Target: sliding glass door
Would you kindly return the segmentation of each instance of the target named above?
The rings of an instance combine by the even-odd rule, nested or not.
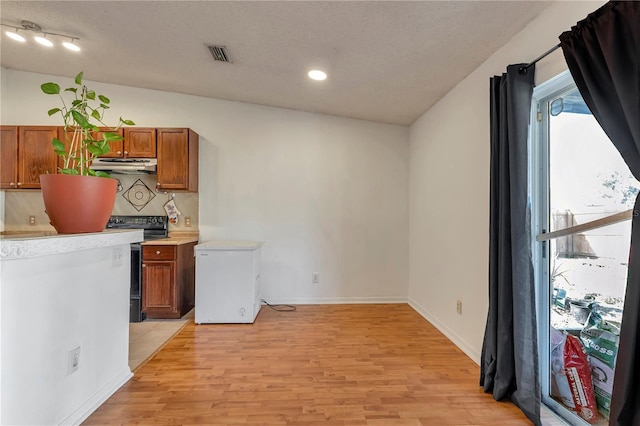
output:
[[[567,72],[534,90],[534,108],[532,120],[531,155],[532,222],[534,233],[533,249],[539,310],[539,335],[543,402],[573,423],[607,424],[608,414],[625,290],[633,204],[640,185],[632,176],[628,168],[584,103],[570,76]]]

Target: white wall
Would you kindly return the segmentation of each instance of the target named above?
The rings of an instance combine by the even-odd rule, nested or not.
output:
[[[112,98],[112,118],[119,115],[134,120],[138,126],[190,127],[200,134],[199,225],[201,241],[217,238],[256,240],[264,241],[262,283],[263,295],[269,302],[329,302],[406,301],[408,290],[408,128],[234,102],[105,84],[91,84],[92,88]],[[55,81],[64,85],[72,80],[6,69],[2,69],[7,84],[2,95],[1,123],[6,124],[26,124],[59,125],[59,118],[47,118],[46,111],[56,105],[55,98],[41,93],[39,87],[42,82]],[[320,272],[320,284],[311,284],[311,272]]]
[[[132,376],[128,363],[129,340],[128,309],[130,251],[128,240],[103,247],[93,242],[75,242],[75,237],[67,237],[63,244],[56,240],[31,240],[26,244],[3,241],[1,280],[0,336],[2,364],[0,380],[1,397],[0,402],[1,410],[0,425],[26,425],[79,424]],[[81,347],[78,369],[70,374],[68,366],[70,350]],[[32,247],[39,244],[44,251],[59,253],[36,257],[8,259],[13,256],[30,256]],[[112,262],[112,253],[122,254],[122,262],[118,265]],[[88,246],[97,248],[81,249]]]
[[[479,364],[488,306],[488,247],[489,193],[489,77],[503,73],[509,64],[528,62],[558,43],[558,36],[604,3],[599,2],[558,2],[553,4],[449,93],[410,127],[410,275],[409,302]],[[539,84],[567,68],[562,54],[559,50],[538,64],[536,80]],[[456,299],[463,301],[463,312],[461,316],[456,313]]]

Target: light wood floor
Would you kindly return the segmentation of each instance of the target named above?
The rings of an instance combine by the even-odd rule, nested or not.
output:
[[[192,319],[194,311],[192,310],[180,319],[147,319],[143,322],[133,323],[129,323],[129,366],[134,372],[144,363],[150,358],[183,327]]]
[[[407,304],[385,305],[299,305],[297,312],[279,312],[263,307],[254,324],[222,325],[188,325],[148,362],[141,367],[130,381],[88,418],[85,424],[192,424],[225,425],[237,424],[292,425],[300,424],[339,425],[531,425],[513,403],[495,401],[479,387],[479,367]]]

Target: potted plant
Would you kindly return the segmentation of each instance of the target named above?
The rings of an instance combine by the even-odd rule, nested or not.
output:
[[[117,181],[104,172],[91,170],[90,165],[92,160],[110,151],[110,142],[122,139],[116,132],[122,125],[134,125],[133,121],[120,118],[116,127],[106,125],[103,120],[105,111],[109,109],[110,99],[87,88],[83,83],[83,71],[75,77],[75,85],[62,90],[57,83],[48,82],[41,85],[41,90],[48,95],[58,95],[61,101],[61,106],[48,110],[48,116],[59,114],[63,117],[64,129],[59,136],[63,139],[54,138],[52,142],[54,151],[62,158],[62,164],[58,174],[41,175],[40,180],[45,207],[51,223],[58,233],[70,234],[77,233],[100,232],[105,228],[114,205],[117,188]],[[102,137],[96,137],[101,126],[110,130],[100,133]],[[68,92],[71,99],[65,100],[62,94]]]

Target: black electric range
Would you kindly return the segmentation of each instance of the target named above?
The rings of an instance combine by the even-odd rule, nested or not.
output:
[[[150,241],[168,237],[168,216],[130,216],[116,215],[110,217],[106,227],[108,229],[142,229],[144,233],[144,241]],[[141,322],[147,317],[142,310],[142,255],[140,243],[131,244],[131,274],[130,297],[130,322]]]

